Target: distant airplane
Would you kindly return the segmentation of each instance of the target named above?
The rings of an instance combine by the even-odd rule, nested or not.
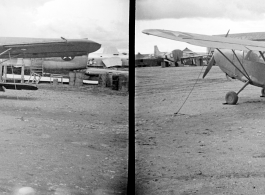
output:
[[[156,66],[160,66],[162,61],[165,61],[161,58],[154,57],[154,55],[152,54],[143,54],[139,53],[135,55],[135,67],[139,67]]]
[[[182,51],[178,49],[174,50],[171,52],[160,52],[157,46],[155,44],[154,49],[154,56],[155,58],[159,58],[163,59],[166,63],[166,66],[169,66],[171,64],[174,66],[178,66],[178,61],[180,61],[182,56],[183,56],[183,52]]]
[[[215,48],[213,56],[208,65],[203,76],[204,78],[211,68],[215,60],[216,63],[225,74],[232,78],[237,79],[245,83],[243,87],[237,92],[231,91],[226,94],[225,99],[227,104],[236,104],[238,100],[238,95],[246,86],[250,84],[262,88],[261,93],[263,98],[265,95],[265,59],[264,55],[265,51],[265,42],[260,42],[265,40],[259,37],[260,33],[247,33],[252,37],[258,36],[258,38],[250,40],[245,40],[250,38],[240,38],[242,39],[235,38],[215,36],[204,35],[181,32],[177,31],[173,31],[156,29],[149,29],[142,32],[146,34],[188,43],[195,45],[212,48]]]
[[[67,39],[63,38],[59,39],[32,38],[7,37],[0,37],[0,59],[7,59],[0,62],[2,63],[13,58],[38,58],[57,57],[61,57],[62,59],[67,61],[72,59],[76,56],[86,55],[99,49],[101,45],[93,41],[85,39]],[[36,90],[37,87],[26,84],[8,83],[4,83],[0,80],[0,91],[5,91],[5,88],[10,89],[21,89]],[[0,68],[0,74],[2,74],[2,70]]]
[[[119,53],[116,47],[105,47],[103,51],[103,53],[94,53],[90,55],[89,56],[88,62],[88,66],[94,67],[95,66],[99,66],[108,68],[111,67],[128,66],[128,53],[122,52],[124,53]]]
[[[195,59],[200,59],[200,65],[202,65],[203,57],[209,56],[207,55],[200,55],[186,48],[184,50],[176,49],[170,52],[160,52],[157,46],[155,44],[154,49],[154,56],[157,58],[162,58],[167,63],[166,66],[170,66],[168,65],[170,64],[174,66],[179,66],[179,63],[184,64],[189,64],[186,62],[190,61],[192,63],[189,65],[194,65],[196,64]]]

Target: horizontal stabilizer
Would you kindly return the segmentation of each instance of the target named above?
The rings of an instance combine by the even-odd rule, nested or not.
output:
[[[112,57],[114,58],[107,58],[102,60],[105,65],[107,68],[115,66],[122,66],[122,63],[121,59],[117,57]]]

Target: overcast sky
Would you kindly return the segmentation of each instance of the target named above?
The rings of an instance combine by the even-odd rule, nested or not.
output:
[[[129,0],[0,0],[0,36],[19,37],[55,38],[65,37],[66,38],[87,38],[102,44],[105,46],[115,46],[121,51],[128,51],[129,6]]]
[[[183,49],[187,47],[194,51],[205,51],[205,48],[194,46],[184,43],[157,37],[145,35],[141,31],[145,29],[163,29],[211,35],[218,34],[226,34],[230,28],[230,33],[257,32],[265,32],[265,3],[261,0],[165,0],[136,0],[135,45],[135,53],[153,53],[154,49],[154,45],[157,45],[160,51],[171,51],[174,49]]]

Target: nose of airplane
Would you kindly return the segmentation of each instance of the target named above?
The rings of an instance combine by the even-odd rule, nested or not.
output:
[[[73,55],[80,53],[83,55],[97,51],[101,46],[101,44],[97,43],[97,42],[85,39],[70,39],[68,40],[67,41],[68,45],[65,46],[68,46],[64,48],[65,51],[63,52],[73,52],[75,53],[70,55]]]
[[[87,46],[86,46],[88,53],[91,53],[97,51],[99,48],[100,50],[101,44],[98,43],[93,41],[87,40]]]

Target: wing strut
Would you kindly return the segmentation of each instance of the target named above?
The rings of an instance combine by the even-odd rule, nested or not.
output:
[[[253,83],[252,82],[250,78],[247,73],[242,72],[228,57],[224,54],[223,53],[220,49],[216,48],[231,64],[243,75],[249,80],[249,84]],[[241,64],[241,63],[239,60],[240,64]],[[243,69],[245,70],[244,67]]]
[[[236,57],[241,66],[245,72],[247,76],[248,80],[251,80],[248,74],[243,65],[236,54],[234,50],[232,48],[232,51]],[[244,76],[245,76],[245,75],[244,74]]]
[[[4,51],[5,52],[0,53],[0,56],[6,53],[7,52],[9,52],[9,59],[4,60],[0,62],[0,64],[1,64],[13,58],[15,58],[19,56],[20,55],[22,54],[18,54],[12,57],[10,56],[10,52],[9,51],[13,48],[10,48]]]
[[[265,62],[265,58],[262,52],[260,50],[259,52]]]
[[[13,48],[10,48],[4,51],[5,52],[0,53],[0,56],[11,50]]]

